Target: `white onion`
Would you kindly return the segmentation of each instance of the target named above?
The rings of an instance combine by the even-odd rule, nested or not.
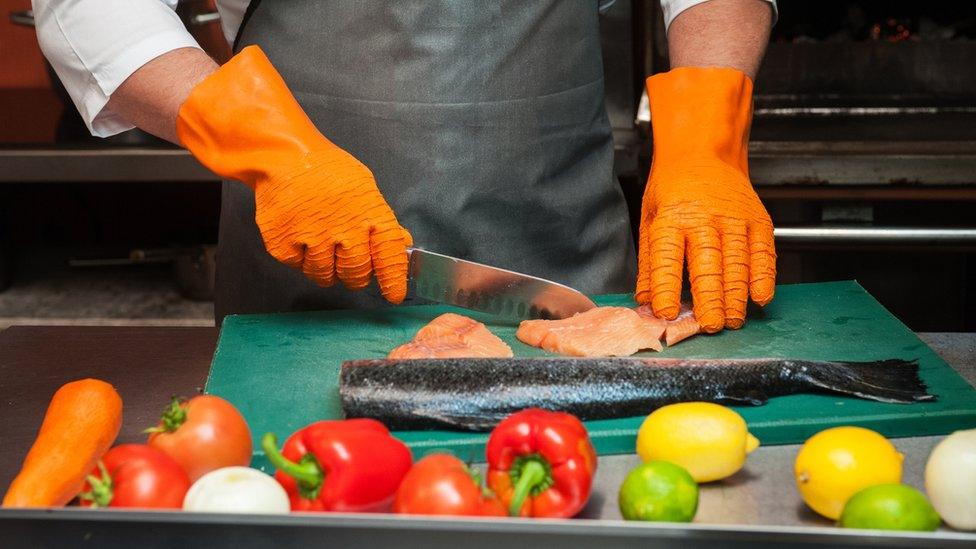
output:
[[[246,467],[234,466],[217,469],[204,475],[191,486],[184,499],[183,510],[190,511],[241,513],[281,514],[290,512],[289,498],[283,487],[272,477],[260,471]]]
[[[976,429],[954,432],[938,444],[929,456],[925,472],[925,487],[932,504],[945,522],[952,527],[959,530],[976,530]]]

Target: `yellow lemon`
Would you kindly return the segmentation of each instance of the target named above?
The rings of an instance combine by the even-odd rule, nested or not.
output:
[[[824,430],[809,438],[802,446],[796,458],[794,470],[796,483],[802,498],[811,509],[828,518],[837,520],[850,496],[865,488],[880,484],[901,483],[903,457],[885,437],[874,431],[860,427],[844,426]]]
[[[638,454],[643,461],[660,460],[670,461],[686,469],[696,482],[707,482],[726,478],[741,469],[748,454],[759,446],[759,441],[748,432],[746,423],[740,415],[727,407],[705,402],[691,402],[668,405],[656,410],[645,419],[638,432],[636,447]]]

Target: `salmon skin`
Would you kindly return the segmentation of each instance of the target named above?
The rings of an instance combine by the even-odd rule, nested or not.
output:
[[[770,397],[805,392],[827,392],[892,403],[909,403],[934,399],[918,376],[918,362],[895,359],[867,362],[808,361],[773,358],[752,359],[548,358],[506,358],[379,360],[355,360],[342,363],[339,388],[343,410],[347,418],[364,417],[377,419],[392,429],[446,428],[479,431],[489,430],[508,414],[531,406],[572,413],[584,420],[642,416],[665,404],[687,401],[706,401],[729,404],[763,405]]]

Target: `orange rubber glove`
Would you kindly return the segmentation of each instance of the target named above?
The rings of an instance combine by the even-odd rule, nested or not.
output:
[[[772,222],[749,181],[747,161],[748,134],[752,115],[752,81],[744,74],[734,69],[682,67],[647,78],[653,133],[653,160],[643,201],[640,229],[636,299],[639,304],[650,304],[656,316],[673,320],[679,313],[683,263],[686,257],[696,317],[705,332],[716,332],[725,327],[736,329],[744,324],[748,297],[761,306],[772,300],[775,286],[775,253]]]
[[[298,269],[321,286],[331,286],[337,279],[353,291],[367,286],[374,271],[383,296],[392,303],[399,303],[405,298],[408,263],[406,247],[412,245],[412,237],[401,225],[379,191],[371,171],[351,155],[325,138],[314,126],[260,48],[248,46],[195,88],[180,109],[176,128],[180,141],[200,162],[220,176],[241,181],[255,191],[256,220],[268,252],[284,264]]]

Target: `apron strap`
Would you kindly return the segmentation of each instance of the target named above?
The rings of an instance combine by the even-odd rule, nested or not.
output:
[[[244,29],[255,10],[261,2],[261,0],[250,0],[237,31],[232,47],[232,51],[235,55],[239,50],[241,38]]]

